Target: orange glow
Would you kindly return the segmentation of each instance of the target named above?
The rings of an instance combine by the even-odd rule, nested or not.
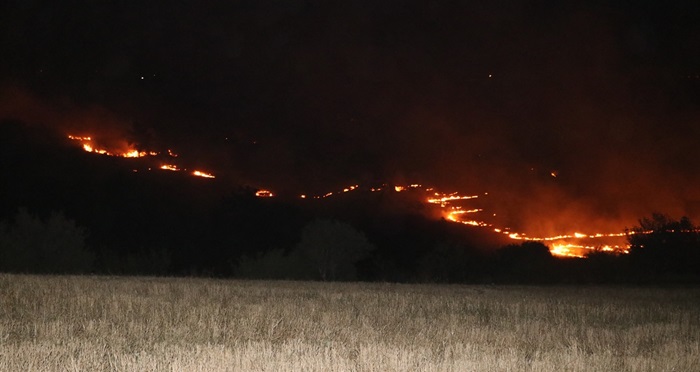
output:
[[[424,192],[426,196],[423,200],[428,204],[437,206],[442,211],[442,215],[445,220],[455,223],[482,228],[490,228],[494,233],[503,234],[514,240],[525,241],[538,241],[549,244],[552,255],[563,257],[585,257],[588,252],[599,251],[621,254],[629,253],[629,247],[625,245],[605,244],[596,244],[597,242],[615,240],[614,238],[624,238],[628,233],[596,233],[588,234],[580,232],[540,237],[528,235],[522,232],[516,232],[506,227],[499,227],[483,220],[466,217],[483,215],[496,216],[492,213],[487,213],[481,208],[465,208],[464,203],[474,199],[478,199],[480,195],[462,195],[457,192],[445,193],[437,191],[434,187],[424,187],[419,184],[393,185],[393,191],[402,192],[411,189]],[[332,197],[340,194],[363,189],[358,185],[354,185],[343,188],[339,191],[311,197],[315,199]],[[373,187],[365,189],[373,192],[378,192],[389,186],[385,185],[381,187]],[[301,194],[300,199],[308,198],[306,194]],[[488,196],[489,192],[484,192],[483,196]]]
[[[587,253],[599,251],[610,253],[626,254],[629,253],[629,246],[611,245],[605,245],[599,246],[576,244],[562,241],[560,242],[556,242],[551,244],[550,252],[555,256],[585,258]]]
[[[435,197],[427,199],[427,202],[433,204],[439,204],[441,205],[449,203],[450,201],[474,199],[478,198],[478,195],[466,196],[460,196],[456,193],[446,194],[437,193],[436,191]]]
[[[133,149],[135,150],[130,150],[124,153],[118,155],[120,156],[128,158],[132,158],[143,157],[147,155],[149,153],[145,152],[138,152],[140,151]]]
[[[205,178],[215,178],[215,176],[213,174],[197,170],[196,170],[192,172],[192,175]]]
[[[255,195],[258,197],[273,197],[274,195],[271,191],[263,189],[256,191]]]
[[[125,142],[123,145],[118,148],[114,148],[110,149],[98,147],[95,143],[92,136],[81,136],[67,135],[68,138],[74,141],[80,142],[84,151],[96,154],[129,158],[136,158],[148,156],[155,156],[159,154],[154,151],[139,151],[135,149],[130,145]]]
[[[315,195],[300,194],[299,199],[321,199],[362,190],[374,192],[389,191],[393,188],[394,192],[406,192],[412,195],[416,195],[424,203],[433,206],[446,221],[481,228],[485,227],[497,234],[502,234],[513,240],[524,241],[539,241],[549,245],[551,254],[560,257],[585,257],[588,253],[597,251],[621,254],[629,253],[629,246],[622,242],[623,238],[636,232],[604,233],[606,232],[586,233],[577,231],[569,233],[549,236],[530,236],[523,232],[513,231],[505,226],[494,226],[495,223],[490,223],[489,217],[497,215],[469,205],[471,200],[478,199],[480,195],[491,197],[487,192],[477,195],[463,195],[457,192],[446,193],[438,191],[435,187],[426,187],[417,183],[405,185],[391,185],[384,184],[377,187],[363,188],[356,184],[337,189],[320,195]],[[139,151],[123,140],[120,146],[104,147],[92,136],[86,135],[80,136],[68,135],[69,140],[79,142],[84,151],[97,154],[128,158],[136,158],[161,155],[154,151]],[[194,169],[189,175],[206,178],[215,178],[214,174]],[[171,171],[183,171],[177,164],[161,164],[160,169]],[[271,197],[275,196],[270,190],[260,189],[254,194],[258,197]],[[175,158],[180,156],[169,148],[166,155]],[[555,171],[551,171],[550,176],[556,178],[560,175]]]
[[[98,145],[92,136],[77,136],[68,134],[67,137],[71,140],[80,142],[84,151],[102,155],[127,158],[140,158],[148,156],[159,156],[161,153],[154,151],[139,151],[125,141],[121,141],[122,145],[108,148],[99,147]],[[206,178],[215,178],[215,176],[211,173],[198,170],[194,170],[190,174],[194,176]],[[173,164],[163,164],[158,167],[163,170],[175,171],[179,171],[183,170],[177,165]],[[175,158],[179,156],[172,149],[167,149],[168,156]],[[135,169],[132,171],[136,173],[139,171]]]
[[[72,140],[83,141],[91,141],[92,139],[91,137],[87,136],[76,136],[68,135],[68,138]]]
[[[165,164],[160,166],[160,169],[174,171],[180,171],[181,169],[176,165],[169,164]]]
[[[552,255],[563,257],[570,257],[583,258],[586,256],[581,254],[577,253],[579,247],[571,244],[552,244],[550,251]]]

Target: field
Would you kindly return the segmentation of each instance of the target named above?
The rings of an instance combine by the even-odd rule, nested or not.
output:
[[[139,278],[0,275],[0,371],[555,371],[700,371],[700,288],[547,287],[402,285],[396,284],[280,282],[176,278]]]

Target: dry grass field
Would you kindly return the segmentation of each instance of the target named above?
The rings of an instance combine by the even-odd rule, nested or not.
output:
[[[5,371],[559,371],[700,371],[700,288],[514,287],[244,281],[203,279],[0,275],[0,370]]]

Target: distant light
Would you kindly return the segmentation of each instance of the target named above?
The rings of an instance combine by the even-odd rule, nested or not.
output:
[[[488,77],[491,78],[492,78],[492,74],[489,74]]]

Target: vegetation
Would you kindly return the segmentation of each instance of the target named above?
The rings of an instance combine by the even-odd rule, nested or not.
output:
[[[700,232],[688,218],[675,219],[659,213],[641,219],[638,226],[630,228],[630,255],[611,255],[600,249],[585,259],[555,259],[541,242],[527,242],[516,245],[504,235],[427,216],[424,203],[403,192],[354,192],[323,199],[255,198],[254,188],[232,188],[232,182],[182,177],[174,172],[134,172],[132,167],[143,168],[150,159],[136,159],[125,163],[112,158],[86,156],[83,150],[62,143],[63,134],[57,134],[45,128],[0,120],[0,157],[14,161],[0,162],[0,173],[13,176],[0,178],[0,267],[0,272],[192,276],[311,280],[348,280],[413,283],[530,284],[700,284]]]
[[[12,220],[0,222],[0,271],[27,273],[94,273],[114,275],[198,275],[260,279],[319,280],[346,281],[350,280],[437,283],[507,284],[700,284],[700,231],[687,217],[678,220],[659,214],[640,220],[640,225],[630,230],[630,255],[611,254],[601,250],[591,252],[586,259],[556,259],[550,253],[548,247],[540,242],[527,242],[485,250],[454,240],[430,240],[435,232],[421,232],[412,227],[400,232],[414,239],[397,246],[383,240],[380,230],[371,230],[368,235],[348,223],[335,219],[315,219],[298,228],[298,234],[288,231],[285,239],[260,237],[249,231],[243,241],[251,244],[245,250],[214,248],[203,243],[198,251],[197,245],[154,248],[148,246],[88,245],[88,231],[59,212],[42,219],[21,208]],[[255,239],[267,243],[252,244]]]
[[[641,219],[639,226],[632,229],[629,238],[631,258],[634,262],[635,266],[643,270],[651,277],[658,281],[700,281],[700,227],[694,225],[688,217],[682,217],[679,221],[663,214],[655,213],[650,217]]]
[[[550,287],[470,286],[240,281],[203,279],[41,276],[0,275],[0,371],[131,371],[185,370],[190,371],[405,371],[409,370],[432,371],[591,371],[685,371],[700,370],[700,289],[580,287]]]
[[[68,219],[60,213],[52,213],[50,217],[44,221],[37,217],[29,214],[26,209],[20,209],[13,222],[7,226],[0,225],[0,270],[14,272],[57,273],[74,273],[90,271],[94,258],[92,253],[85,248],[85,230],[77,226],[74,221]]]
[[[367,240],[364,234],[356,230],[348,224],[331,220],[315,220],[306,226],[302,232],[302,239],[297,248],[307,257],[318,271],[322,280],[355,279],[355,264],[366,256],[374,248]]]

